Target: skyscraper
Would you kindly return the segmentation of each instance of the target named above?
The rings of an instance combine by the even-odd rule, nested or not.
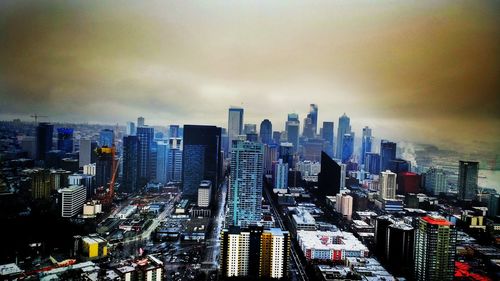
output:
[[[300,121],[290,120],[286,122],[287,141],[293,145],[293,148],[294,152],[298,152],[299,140],[299,129],[300,123],[298,122]]]
[[[340,165],[329,156],[326,153],[322,152],[321,157],[321,171],[318,175],[318,192],[322,197],[329,196],[334,196],[340,192],[341,184],[341,169]]]
[[[113,155],[112,148],[108,147],[102,147],[97,149],[96,170],[96,186],[101,187],[108,188],[107,184],[110,182],[112,174],[113,159]]]
[[[431,167],[424,175],[424,187],[427,192],[431,195],[438,195],[441,193],[446,193],[447,191],[446,173],[445,172],[442,168],[435,167]]]
[[[184,125],[184,139],[182,159],[183,163],[182,169],[183,197],[190,199],[196,202],[197,198],[197,193],[199,185],[202,180],[210,180],[215,190],[218,188],[220,172],[222,163],[220,158],[221,136],[221,128],[214,126],[190,125]]]
[[[287,189],[288,187],[288,175],[289,167],[287,163],[283,163],[283,159],[280,159],[274,163],[273,164],[273,188],[276,189]]]
[[[127,122],[126,131],[126,135],[135,135],[136,133],[136,127],[134,122]]]
[[[396,157],[396,143],[388,141],[389,140],[381,140],[380,156],[381,160],[380,169],[383,170],[387,170],[391,167],[389,167],[389,163],[390,161],[395,159]]]
[[[296,113],[289,113],[287,117],[287,121],[294,121],[299,122],[299,115]]]
[[[43,169],[34,169],[26,171],[30,178],[31,190],[32,199],[46,199],[50,197],[51,187],[51,175],[49,170]]]
[[[152,153],[154,133],[154,128],[146,126],[137,127],[137,132],[136,134],[138,138],[139,142],[139,176],[140,180],[148,181],[152,179],[153,172],[152,165]]]
[[[232,147],[232,143],[234,139],[235,140],[239,135],[242,135],[243,131],[243,124],[244,110],[243,108],[235,107],[230,107],[229,109],[228,122],[228,130],[229,148],[228,148],[230,153]]]
[[[69,187],[61,189],[60,191],[62,199],[61,206],[62,204],[61,212],[61,216],[66,218],[70,218],[82,212],[83,206],[85,202],[86,198],[86,187],[81,185],[74,185]]]
[[[174,182],[180,182],[182,179],[182,138],[169,138],[169,146],[167,160],[167,182],[173,181]]]
[[[459,161],[459,172],[458,183],[459,199],[464,200],[474,200],[477,192],[478,182],[478,176],[479,162],[469,161]]]
[[[47,123],[41,122],[43,123],[39,123],[36,130],[37,134],[37,160],[45,160],[45,156],[48,151],[52,150],[53,144],[53,125],[49,123]]]
[[[334,142],[334,123],[332,122],[323,122],[322,133],[322,137],[326,142],[325,152],[331,157],[333,158],[334,156],[333,152]]]
[[[73,129],[71,128],[57,128],[57,149],[62,151],[66,153],[70,153],[73,152]]]
[[[169,132],[168,137],[171,138],[180,138],[180,130],[179,125],[170,125],[169,128]]]
[[[313,137],[317,134],[318,122],[318,106],[315,104],[310,104],[310,110],[308,115],[306,116],[311,119],[313,130],[312,129],[313,134],[312,137]]]
[[[247,228],[231,227],[222,231],[221,240],[221,256],[220,260],[222,276],[227,277],[246,276],[250,277],[273,278],[279,279],[287,276],[290,262],[290,238],[289,233],[278,228],[272,228],[266,231],[262,227],[252,226]]]
[[[372,151],[372,144],[373,140],[372,133],[372,129],[366,126],[363,128],[362,135],[362,143],[360,159],[360,163],[363,164],[365,163],[365,154]]]
[[[265,119],[261,122],[260,127],[260,139],[262,143],[267,144],[271,144],[272,142],[272,123],[267,119]]]
[[[263,155],[264,153],[262,144],[245,141],[235,141],[232,146],[231,165],[230,188],[228,204],[229,209],[228,216],[229,225],[242,226],[247,226],[254,223],[260,222],[261,218],[261,204],[263,180]]]
[[[123,161],[122,168],[123,172],[122,181],[122,185],[119,187],[122,191],[131,193],[137,191],[139,182],[139,172],[140,168],[139,155],[140,148],[139,141],[138,137],[134,135],[128,135],[123,138]]]
[[[336,158],[341,159],[342,159],[343,153],[343,146],[344,148],[343,141],[344,135],[347,134],[351,133],[350,119],[345,113],[339,118],[338,127],[337,137],[336,150]]]
[[[371,174],[375,175],[379,174],[381,170],[380,167],[380,155],[377,153],[371,152],[367,152],[365,155],[365,170],[369,172]]]
[[[381,172],[379,180],[379,196],[383,199],[395,199],[396,197],[397,181],[397,175],[388,170],[384,172]]]
[[[114,131],[111,129],[104,129],[100,131],[99,138],[99,144],[102,148],[102,146],[112,147],[114,144]]]
[[[455,258],[457,233],[454,225],[442,217],[436,216],[427,216],[419,219],[416,229],[415,242],[415,265],[414,270],[415,276],[415,280],[420,281],[430,281],[453,280],[455,269]]]
[[[138,117],[137,122],[137,127],[141,127],[145,126],[145,118],[141,116],[142,117]]]
[[[89,139],[80,139],[79,144],[79,167],[82,167],[91,163],[92,145],[92,141]]]
[[[169,148],[168,143],[163,141],[158,141],[156,145],[157,149],[156,166],[156,181],[160,182],[161,183],[167,183],[168,160],[168,156]]]
[[[344,134],[342,141],[343,148],[342,149],[342,159],[341,157],[342,163],[347,163],[351,158],[353,154],[354,146],[354,134],[352,133],[348,134]]]
[[[306,117],[304,120],[303,129],[303,136],[306,138],[311,139],[315,137],[315,130],[312,119],[310,117]]]

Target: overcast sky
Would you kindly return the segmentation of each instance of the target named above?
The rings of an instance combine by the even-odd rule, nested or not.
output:
[[[319,121],[336,121],[343,112],[350,116],[357,135],[365,124],[370,126],[377,137],[454,146],[469,149],[482,145],[496,152],[500,147],[500,2],[478,1],[283,1],[177,1],[173,2],[77,1],[0,1],[0,119],[20,118],[27,120],[32,113],[50,116],[49,121],[121,123],[144,116],[148,124],[158,125],[195,123],[227,126],[227,109],[231,104],[245,107],[245,123],[259,123],[265,118],[272,120],[275,130],[282,130],[288,112],[298,112],[302,120],[311,102],[319,105]]]

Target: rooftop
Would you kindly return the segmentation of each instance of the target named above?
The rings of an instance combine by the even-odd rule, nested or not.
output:
[[[423,220],[430,224],[434,225],[447,226],[453,225],[452,223],[447,220],[443,217],[439,216],[426,216],[421,219]]]

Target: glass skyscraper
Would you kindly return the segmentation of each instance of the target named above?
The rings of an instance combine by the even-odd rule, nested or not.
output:
[[[70,153],[73,152],[73,129],[71,128],[57,128],[57,149],[62,151],[66,153]]]
[[[347,163],[351,158],[353,154],[354,144],[354,136],[351,132],[351,134],[344,134],[342,141],[343,148],[342,149],[342,159],[341,157],[342,163]]]
[[[101,147],[104,146],[110,147],[113,146],[114,142],[114,131],[110,129],[104,129],[100,131],[99,138],[99,144]]]
[[[183,197],[196,201],[199,184],[203,180],[208,180],[212,182],[214,189],[218,188],[222,162],[220,158],[221,138],[221,128],[214,126],[190,125],[184,125],[184,131],[182,159],[183,163],[182,168]]]
[[[347,134],[351,133],[350,119],[345,113],[339,118],[338,127],[337,137],[336,150],[336,158],[341,159],[342,159],[343,153],[343,146],[344,148],[343,141],[344,135]]]
[[[148,181],[152,179],[153,172],[152,165],[152,155],[154,132],[154,128],[146,126],[137,127],[136,134],[138,138],[139,142],[139,179]]]
[[[459,174],[458,183],[459,199],[464,200],[474,200],[477,192],[478,182],[478,176],[479,162],[469,161],[459,161]]]
[[[299,129],[300,123],[298,122],[300,121],[290,120],[286,122],[286,128],[287,138],[288,142],[292,144],[293,146],[294,151],[296,152],[298,151],[299,139]],[[290,113],[289,115],[289,120],[290,118]]]
[[[229,225],[242,226],[247,226],[261,221],[261,204],[263,181],[263,161],[264,149],[262,144],[253,142],[243,141],[235,141],[232,146],[230,186],[229,199],[227,203],[229,208],[228,217]]]
[[[383,172],[384,171],[390,168],[389,163],[390,161],[395,159],[396,157],[396,143],[388,141],[389,140],[381,140],[380,156],[381,160],[380,168]]]
[[[139,171],[139,152],[140,148],[138,136],[130,135],[123,138],[123,164],[122,168],[123,172],[122,180],[122,184],[119,189],[126,192],[132,192],[137,191],[138,187]]]
[[[365,162],[365,154],[368,152],[372,152],[372,144],[373,140],[372,133],[372,129],[366,126],[363,128],[362,135],[362,143],[360,159],[360,164],[364,164]]]
[[[229,152],[231,151],[232,141],[236,139],[237,137],[243,133],[243,124],[244,110],[243,108],[235,107],[230,107],[229,109],[228,120],[228,130],[227,130],[229,142],[229,146],[228,148]]]
[[[327,196],[334,196],[340,192],[340,188],[342,188],[345,183],[342,183],[341,176],[341,166],[329,156],[326,153],[322,152],[321,157],[321,171],[318,175],[318,191],[322,197]]]
[[[326,142],[325,147],[325,151],[329,156],[333,158],[334,156],[333,152],[334,140],[334,122],[323,122],[322,133],[322,137]]]
[[[313,137],[317,134],[318,122],[318,106],[315,104],[310,104],[310,110],[308,115],[306,116],[311,119],[313,128]]]
[[[53,132],[54,128],[52,124],[42,122],[44,123],[39,123],[36,130],[37,135],[36,138],[37,143],[36,144],[37,148],[36,153],[37,151],[37,160],[45,160],[46,153],[51,150],[52,150],[53,146]]]
[[[270,144],[273,142],[272,135],[272,124],[269,119],[265,119],[261,122],[260,127],[260,139],[262,143],[266,144]]]

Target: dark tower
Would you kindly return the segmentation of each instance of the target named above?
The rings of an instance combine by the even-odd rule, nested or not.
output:
[[[334,196],[340,192],[341,170],[341,166],[323,151],[321,154],[321,171],[318,175],[318,192],[322,197],[327,196]]]

